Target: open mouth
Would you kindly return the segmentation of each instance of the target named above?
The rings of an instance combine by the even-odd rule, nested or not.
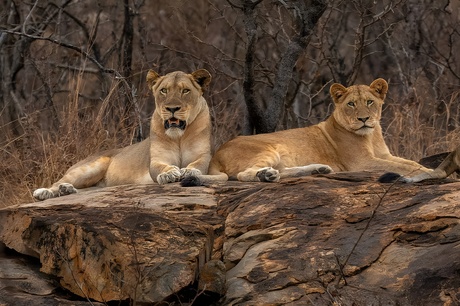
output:
[[[184,130],[186,127],[186,121],[177,119],[178,118],[173,117],[166,120],[165,119],[164,126],[166,130],[170,128],[178,128],[182,130]]]

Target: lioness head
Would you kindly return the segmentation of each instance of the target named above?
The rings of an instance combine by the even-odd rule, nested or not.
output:
[[[174,72],[161,76],[153,70],[149,70],[147,77],[147,82],[149,87],[152,91],[155,98],[155,112],[160,116],[164,123],[165,132],[169,137],[174,138],[182,136],[188,124],[192,123],[203,107],[207,107],[206,102],[202,96],[204,90],[211,80],[211,75],[206,69],[200,69],[190,74],[179,71]]]
[[[380,78],[373,81],[370,86],[364,85],[355,85],[348,87],[336,83],[331,86],[330,91],[332,97],[336,108],[333,115],[337,122],[344,128],[349,131],[359,135],[366,135],[371,134],[380,123],[382,107],[388,88],[388,84],[384,79]]]

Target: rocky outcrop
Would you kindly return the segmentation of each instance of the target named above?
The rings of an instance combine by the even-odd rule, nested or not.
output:
[[[211,298],[205,305],[332,305],[458,305],[460,300],[460,261],[458,255],[460,244],[460,182],[449,180],[408,185],[401,184],[385,185],[376,182],[378,174],[364,173],[342,173],[286,180],[279,183],[256,183],[246,184],[235,182],[206,187],[182,188],[176,184],[166,185],[124,186],[95,190],[38,203],[9,207],[0,210],[0,239],[8,248],[40,259],[41,272],[58,278],[62,287],[86,299],[98,301],[127,300],[149,303],[168,301],[171,305],[185,301],[184,292],[194,289],[187,302],[196,301],[205,296]],[[46,296],[54,290],[45,286],[41,293]]]
[[[109,188],[92,191],[73,196],[52,199],[44,202],[12,207],[0,211],[0,237],[7,247],[27,255],[39,258],[41,263],[41,272],[59,277],[62,286],[77,295],[101,302],[130,299],[145,302],[153,302],[160,301],[174,294],[195,281],[201,267],[211,259],[214,235],[214,225],[222,223],[215,213],[216,201],[211,189],[184,189],[177,186],[165,186],[152,185]]]

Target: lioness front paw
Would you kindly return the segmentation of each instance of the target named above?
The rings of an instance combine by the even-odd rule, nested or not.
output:
[[[69,195],[75,193],[77,193],[77,190],[72,184],[68,183],[63,183],[59,185],[59,196]]]
[[[54,194],[51,189],[45,188],[38,188],[40,189],[36,189],[33,193],[33,197],[37,200],[42,201],[54,197]]]
[[[318,164],[318,166],[314,171],[313,169],[312,174],[328,174],[333,172],[333,170],[330,166],[326,165],[324,165]]]
[[[180,169],[181,175],[180,180],[181,180],[186,177],[193,176],[195,177],[201,175],[202,173],[199,169],[193,168],[182,168]]]
[[[165,172],[161,173],[157,176],[157,181],[160,185],[170,183],[176,182],[180,181],[181,175],[181,171],[178,167],[174,166],[172,166],[171,169]]]
[[[277,182],[280,180],[280,176],[279,171],[275,169],[270,167],[265,167],[267,168],[261,168],[256,174],[256,175],[261,182]]]

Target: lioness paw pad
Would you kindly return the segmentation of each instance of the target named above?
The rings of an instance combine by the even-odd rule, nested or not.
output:
[[[77,193],[77,190],[72,184],[68,183],[63,183],[59,185],[59,194],[60,196],[69,195],[75,193]]]
[[[325,165],[318,167],[316,170],[312,171],[312,174],[328,174],[333,172],[332,168],[330,166]]]
[[[55,197],[54,196],[53,192],[50,189],[46,188],[38,188],[40,189],[36,189],[33,193],[33,197],[37,200],[42,201],[51,198]]]
[[[181,168],[180,170],[181,174],[180,178],[181,180],[187,177],[192,176],[196,177],[197,176],[201,175],[202,173],[199,169],[193,168]]]
[[[181,172],[179,168],[176,167],[172,169],[165,172],[161,173],[157,176],[157,181],[160,185],[170,183],[177,182],[180,180],[181,176]]]
[[[275,182],[279,181],[280,177],[279,171],[270,167],[266,167],[259,170],[256,175],[261,182]]]

